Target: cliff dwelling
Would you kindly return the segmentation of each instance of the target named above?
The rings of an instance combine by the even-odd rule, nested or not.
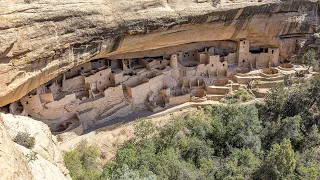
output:
[[[76,131],[78,135],[90,127],[118,118],[143,111],[158,112],[188,102],[219,101],[227,95],[243,87],[250,86],[252,97],[263,98],[271,87],[284,81],[285,77],[305,69],[301,66],[290,64],[300,50],[317,42],[315,37],[314,42],[308,41],[318,30],[319,3],[306,0],[279,1],[271,0],[222,1],[217,4],[212,4],[213,1],[193,1],[189,0],[163,1],[153,4],[122,1],[109,1],[98,5],[90,0],[77,11],[71,6],[63,6],[64,2],[48,2],[55,11],[67,15],[54,14],[50,17],[43,19],[35,13],[27,12],[33,10],[49,15],[53,10],[47,8],[44,4],[36,2],[26,5],[32,7],[25,12],[14,6],[12,12],[4,9],[7,22],[0,25],[0,51],[0,86],[0,107],[4,107],[13,114],[27,116],[46,123],[54,133]],[[319,49],[315,45],[314,50],[319,54]],[[22,25],[30,20],[30,26]],[[121,13],[113,13],[112,8]],[[137,5],[138,9],[131,9]],[[92,17],[96,13],[97,17]]]
[[[90,126],[132,113],[147,109],[153,112],[157,112],[165,108],[188,102],[198,102],[211,100],[218,101],[229,93],[236,90],[241,86],[245,86],[253,80],[259,81],[258,88],[253,92],[257,98],[263,97],[272,86],[283,81],[285,74],[292,74],[296,73],[294,65],[288,64],[279,64],[279,47],[251,47],[249,40],[238,40],[240,41],[212,43],[223,46],[206,46],[195,49],[179,50],[172,54],[154,57],[129,58],[121,59],[108,59],[102,58],[93,60],[67,70],[65,73],[33,90],[20,100],[10,104],[10,110],[12,114],[29,116],[47,123],[55,134],[71,131],[80,134]]]
[[[185,179],[320,179],[320,160],[320,45],[320,0],[50,0],[3,0],[0,6],[0,160],[0,179],[57,179],[61,180],[104,179]]]

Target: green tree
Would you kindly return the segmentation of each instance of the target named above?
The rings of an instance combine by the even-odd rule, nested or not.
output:
[[[242,179],[252,179],[253,174],[259,169],[261,164],[261,160],[253,153],[251,149],[245,149],[235,149],[232,154],[228,157],[221,172],[218,173],[218,178],[221,179],[235,180]]]
[[[116,170],[111,174],[110,179],[115,180],[155,180],[157,179],[155,174],[153,172],[149,171],[143,176],[141,176],[140,172],[137,170],[130,169],[128,165],[124,164],[124,165]]]
[[[226,156],[231,153],[233,148],[252,148],[255,152],[259,152],[261,148],[260,132],[261,128],[261,122],[258,117],[258,112],[257,108],[253,105],[229,105],[227,106],[214,106],[211,113],[212,115],[212,124],[213,130],[210,138],[213,143],[213,147],[215,147],[215,155],[222,156],[220,155]]]
[[[303,55],[302,59],[304,64],[308,65],[308,71],[310,67],[313,67],[318,68],[318,63],[316,59],[316,51],[314,49],[310,49]]]
[[[298,115],[293,117],[288,117],[284,119],[280,120],[280,116],[277,121],[271,122],[265,122],[264,124],[264,128],[262,138],[263,145],[265,149],[269,149],[272,144],[279,143],[285,138],[290,140],[294,146],[298,148],[301,144],[303,140],[303,134],[301,131],[302,126],[301,124],[302,118]]]
[[[305,138],[303,139],[301,147],[306,150],[310,149],[311,148],[316,147],[320,145],[320,136],[319,131],[317,125],[313,125],[311,128],[311,129],[307,134]]]
[[[83,166],[81,160],[81,156],[83,155],[77,151],[72,151],[64,153],[64,161],[68,170],[69,170],[70,174],[70,176],[74,179],[80,179],[82,178],[84,173],[83,172]]]
[[[286,139],[285,139],[280,143],[282,144],[274,144],[268,154],[266,158],[266,163],[265,161],[268,170],[267,173],[271,173],[266,176],[272,179],[289,179],[293,177],[293,173],[296,167],[296,161],[294,151],[292,148],[290,140]]]
[[[134,125],[135,131],[134,133],[135,137],[139,140],[144,139],[150,135],[155,132],[155,128],[154,124],[150,121],[146,120],[148,119],[141,118],[143,119],[139,119]]]
[[[297,179],[310,180],[320,179],[320,167],[318,162],[317,161],[317,156],[319,152],[320,151],[315,148],[311,148],[309,149],[308,149],[302,153],[297,153],[296,157],[297,161],[297,166],[295,171],[295,175]]]
[[[201,161],[199,161],[203,158],[210,158],[214,151],[213,148],[209,148],[211,147],[207,145],[206,141],[198,139],[199,138],[193,137],[184,137],[179,139],[177,147],[179,148],[181,156],[185,159],[185,160],[190,161],[197,167],[199,168],[201,165]]]
[[[98,170],[98,166],[97,159],[99,155],[99,152],[96,147],[87,145],[86,142],[81,142],[73,151],[67,152],[64,153],[64,161],[69,171],[72,178],[78,180],[90,180],[99,179],[102,173]]]
[[[130,142],[126,142],[128,143],[125,143],[124,147],[119,150],[116,156],[117,161],[120,165],[124,165],[125,164],[131,168],[135,168],[138,164],[138,151],[134,145]]]
[[[284,106],[286,102],[287,98],[287,90],[284,85],[285,84],[278,84],[271,88],[265,98],[265,109],[260,109],[260,117],[266,121],[271,121],[277,119],[282,114]]]

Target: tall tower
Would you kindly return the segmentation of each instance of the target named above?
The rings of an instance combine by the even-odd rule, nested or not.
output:
[[[238,44],[238,66],[242,66],[246,63],[250,63],[248,62],[249,60],[248,56],[249,54],[249,41],[247,40],[240,40]]]
[[[170,62],[169,63],[171,68],[177,68],[178,66],[178,61],[177,54],[172,54],[170,58]]]

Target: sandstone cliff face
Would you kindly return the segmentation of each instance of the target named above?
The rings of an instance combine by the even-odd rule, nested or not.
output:
[[[263,0],[262,2],[245,0],[234,1],[222,0],[217,6],[213,5],[212,0],[205,1],[181,0],[89,0],[85,1],[73,0],[66,1],[62,0],[51,1],[47,0],[40,0],[27,4],[20,0],[11,1],[7,0],[1,0],[0,10],[0,106],[16,101],[35,88],[73,67],[92,59],[104,57],[112,59],[163,55],[179,49],[181,44],[193,44],[206,41],[249,39],[252,45],[270,45],[280,47],[283,59],[288,54],[295,51],[295,42],[298,37],[314,33],[317,29],[319,4],[306,0],[284,0],[280,2],[273,0]]]
[[[3,179],[60,179],[71,179],[63,162],[62,154],[57,147],[55,137],[52,136],[48,126],[41,122],[33,120],[27,117],[8,115],[10,114],[0,114],[0,141],[4,141],[0,143],[1,150],[0,155],[1,164],[0,169],[1,178],[6,177]],[[34,148],[30,150],[13,142],[12,140],[20,132],[26,132],[36,139]],[[28,160],[28,156],[33,152],[36,152],[36,159],[32,161]]]

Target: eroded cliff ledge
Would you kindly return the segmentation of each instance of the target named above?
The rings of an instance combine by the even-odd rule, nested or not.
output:
[[[319,3],[305,0],[285,0],[280,2],[271,0],[267,0],[251,2],[246,0],[238,1],[232,1],[222,0],[216,7],[210,2],[197,3],[200,1],[184,0],[119,0],[115,1],[109,0],[89,0],[85,1],[75,0],[64,1],[60,0],[51,1],[41,0],[26,4],[21,0],[10,1],[2,0],[0,8],[0,106],[6,105],[19,99],[35,88],[73,67],[93,59],[102,58],[114,59],[153,56],[168,54],[180,49],[179,45],[194,44],[218,40],[236,40],[247,39],[253,45],[266,45],[280,48],[280,55],[284,60],[287,55],[296,51],[297,42],[318,30]]]

